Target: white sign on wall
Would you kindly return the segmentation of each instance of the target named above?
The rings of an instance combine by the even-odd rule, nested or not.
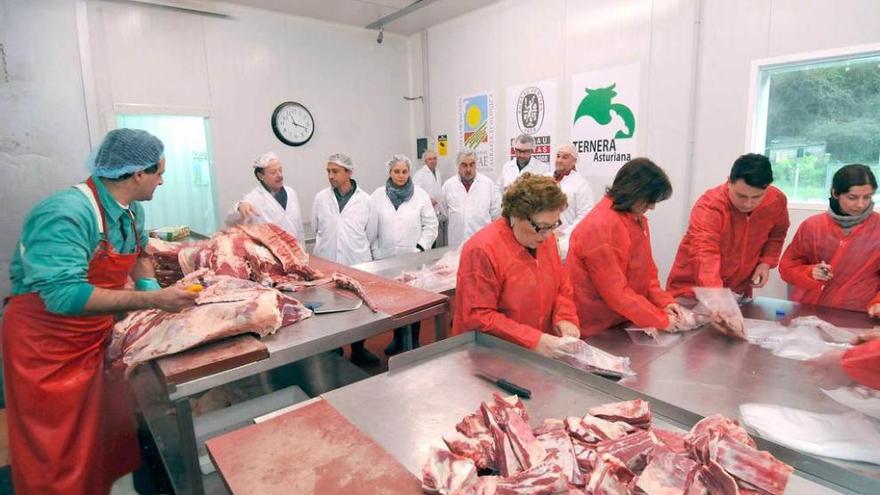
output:
[[[487,92],[459,98],[458,112],[459,150],[469,149],[475,152],[478,172],[494,177],[495,161],[495,105],[493,93]]]
[[[552,160],[551,141],[555,133],[555,129],[557,101],[557,85],[555,80],[545,80],[535,83],[512,86],[507,89],[507,138],[509,159],[514,159],[513,140],[522,133],[532,136],[535,140],[534,158],[548,163]]]
[[[579,152],[578,169],[581,173],[591,176],[614,176],[622,165],[637,155],[639,130],[639,82],[640,70],[639,63],[577,74],[572,77],[571,100],[572,143]]]

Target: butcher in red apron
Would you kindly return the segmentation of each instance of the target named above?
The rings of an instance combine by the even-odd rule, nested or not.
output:
[[[13,290],[3,317],[2,334],[10,456],[14,485],[17,494],[107,494],[114,480],[138,467],[139,453],[131,397],[123,377],[105,365],[104,350],[116,313],[152,307],[175,312],[191,304],[195,295],[175,287],[158,290],[151,261],[144,253],[143,208],[136,202],[149,200],[161,182],[165,165],[162,142],[145,131],[120,129],[109,132],[89,161],[92,175],[85,183],[50,196],[30,211],[10,267]],[[123,289],[130,276],[140,291]]]

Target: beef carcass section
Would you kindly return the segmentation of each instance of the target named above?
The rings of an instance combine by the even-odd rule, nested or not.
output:
[[[206,287],[196,300],[196,305],[177,313],[170,313],[156,309],[137,311],[132,312],[114,326],[107,354],[109,359],[121,362],[129,370],[138,364],[158,357],[180,352],[205,343],[244,333],[253,333],[263,336],[273,333],[279,328],[312,316],[312,312],[296,300],[273,289],[264,287],[258,283],[226,276],[208,275],[197,280]]]

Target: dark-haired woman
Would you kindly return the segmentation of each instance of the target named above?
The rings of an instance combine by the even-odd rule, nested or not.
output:
[[[872,316],[880,316],[880,214],[873,211],[874,204],[872,199],[877,189],[876,179],[869,167],[858,164],[843,166],[833,176],[829,211],[807,218],[800,226],[791,243],[784,252],[780,265],[780,273],[784,281],[794,286],[790,300],[854,311],[866,311]]]
[[[628,321],[639,327],[651,327],[661,330],[672,330],[683,313],[673,297],[660,288],[656,266],[652,256],[648,223],[645,213],[658,203],[670,197],[672,192],[670,181],[663,170],[647,158],[637,158],[628,162],[620,169],[605,196],[572,233],[566,265],[574,291],[574,297],[581,325],[581,335],[587,337],[595,335],[606,329]]]
[[[560,215],[567,205],[566,197],[553,178],[525,173],[505,190],[502,202],[502,216],[473,235],[463,246],[457,277],[452,335],[474,330],[488,333],[551,357],[562,344],[561,336],[579,337],[577,313],[572,298],[572,290],[559,256],[554,231],[560,224]]]

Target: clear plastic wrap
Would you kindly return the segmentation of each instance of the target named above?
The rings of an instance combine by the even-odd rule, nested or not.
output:
[[[631,367],[629,358],[614,355],[593,347],[576,337],[561,337],[562,343],[557,350],[554,358],[576,368],[593,373],[617,378],[636,375]]]
[[[745,339],[744,321],[739,305],[739,299],[729,288],[694,287],[694,292],[699,303],[694,309],[695,313],[707,315],[716,322],[713,327],[725,334]]]

